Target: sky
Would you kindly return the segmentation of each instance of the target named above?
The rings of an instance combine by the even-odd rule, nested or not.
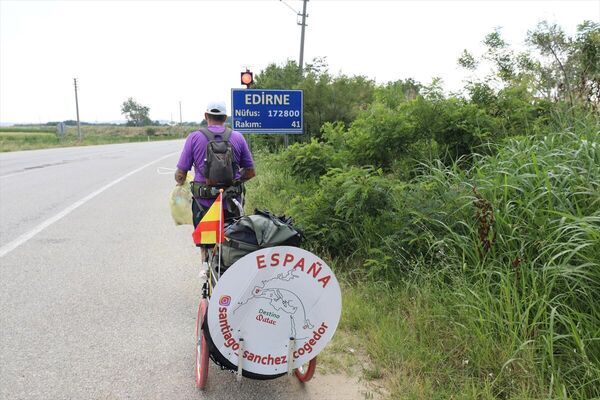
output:
[[[124,121],[119,108],[130,96],[149,109],[152,120],[179,120],[180,104],[183,121],[201,121],[208,102],[219,99],[230,106],[231,88],[241,88],[240,72],[248,68],[257,74],[271,63],[283,65],[286,60],[299,60],[301,28],[298,24],[303,2],[299,0],[224,0],[150,1],[84,0],[58,1],[0,0],[0,124],[35,123],[76,119],[75,97],[73,79],[77,77],[80,119],[84,122]],[[517,49],[523,48],[527,32],[543,20],[559,24],[571,36],[583,20],[600,21],[600,0],[507,1],[399,0],[310,0],[307,4],[307,22],[303,60],[308,62],[317,57],[326,57],[330,74],[364,75],[380,84],[408,77],[427,84],[435,77],[442,77],[446,91],[458,91],[469,74],[457,66],[457,59],[465,48],[480,55],[484,36],[499,27],[506,41]]]

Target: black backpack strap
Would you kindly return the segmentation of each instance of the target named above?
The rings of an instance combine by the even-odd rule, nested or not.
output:
[[[232,133],[232,129],[226,127],[224,131],[221,135],[223,141],[229,141],[230,138]]]
[[[223,133],[215,133],[211,131],[207,128],[201,128],[199,129],[205,136],[208,140],[209,141],[215,141],[215,137],[216,135],[221,136],[223,142],[224,141],[229,141],[230,137],[232,133],[232,129],[226,127]]]
[[[199,131],[202,132],[209,142],[215,140],[215,134],[206,128],[200,128]]]

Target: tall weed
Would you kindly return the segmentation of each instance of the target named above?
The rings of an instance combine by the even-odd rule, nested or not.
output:
[[[445,398],[458,395],[462,398],[600,398],[600,145],[598,124],[587,121],[565,131],[539,136],[509,138],[494,147],[491,155],[472,155],[468,165],[459,161],[447,166],[440,161],[420,164],[415,178],[407,183],[372,167],[331,169],[319,179],[299,179],[281,164],[281,158],[268,156],[268,170],[259,170],[259,176],[249,184],[250,203],[261,202],[271,204],[277,212],[292,214],[307,232],[309,248],[330,257],[335,270],[348,282],[342,328],[365,335],[363,341],[378,368],[390,376],[394,398]],[[409,301],[416,298],[420,308]]]
[[[430,237],[430,248],[449,247],[444,264],[455,265],[455,271],[465,278],[464,283],[456,288],[457,307],[465,318],[465,331],[476,333],[483,345],[490,336],[503,348],[505,364],[497,377],[499,396],[506,391],[506,381],[501,377],[515,371],[535,371],[548,397],[563,396],[581,398],[600,396],[600,252],[600,145],[597,134],[592,128],[577,133],[565,132],[534,138],[511,140],[494,157],[478,157],[473,168],[463,174],[453,175],[447,169],[431,166],[429,173],[421,178],[421,182],[445,183],[447,188],[463,187],[463,197],[462,222],[449,225],[441,219],[432,217],[425,221],[425,225],[446,231],[443,235]],[[495,364],[499,355],[486,350],[486,345],[473,348],[472,358],[479,359],[482,368]],[[481,218],[482,203],[492,218]],[[449,180],[439,181],[439,175],[446,175]]]

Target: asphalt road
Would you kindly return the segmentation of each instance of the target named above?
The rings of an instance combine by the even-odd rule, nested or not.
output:
[[[183,141],[169,141],[18,152],[0,154],[0,399],[308,399],[347,398],[336,388],[330,388],[327,395],[317,379],[312,387],[286,377],[267,382],[244,379],[239,384],[233,375],[211,364],[207,389],[200,393],[194,386],[194,329],[200,286],[197,276],[197,251],[191,242],[191,226],[173,226],[168,209],[168,195],[174,184],[172,174],[158,174],[157,167],[175,167]]]

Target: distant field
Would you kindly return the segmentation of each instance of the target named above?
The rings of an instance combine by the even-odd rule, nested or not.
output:
[[[55,133],[53,133],[37,130],[29,130],[22,128],[2,128],[0,131],[0,152],[12,151],[51,147],[55,147],[60,145],[59,139]]]
[[[39,137],[45,137],[43,138],[50,137],[55,138],[56,136],[55,134],[47,132],[33,132],[13,131],[0,131],[0,137],[5,138],[11,138],[17,140],[24,138]]]
[[[49,128],[44,128],[22,127],[3,127],[1,128],[0,129],[0,133],[46,133],[55,134],[55,131]]]
[[[83,138],[79,140],[76,127],[70,126],[66,127],[65,135],[61,138],[52,127],[29,126],[7,127],[0,128],[0,152],[4,152],[59,147],[116,143],[165,140],[183,138],[198,127],[186,126],[158,126],[134,127],[107,125],[85,125],[80,128]]]

